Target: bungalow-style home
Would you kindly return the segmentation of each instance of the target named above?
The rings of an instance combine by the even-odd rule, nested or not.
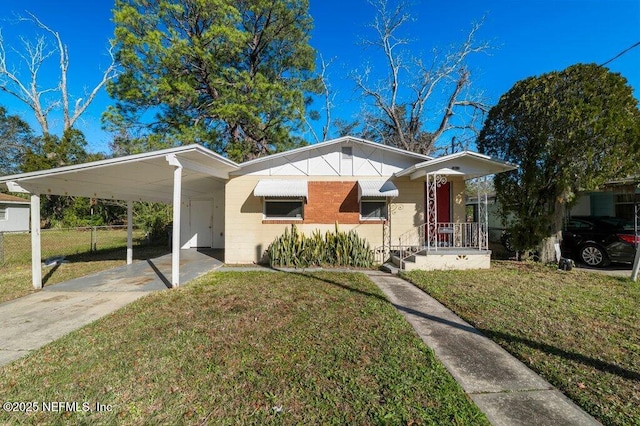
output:
[[[490,254],[487,243],[486,194],[479,194],[479,221],[466,222],[465,181],[514,169],[513,165],[473,152],[467,151],[435,158],[353,137],[342,138],[303,147],[238,164],[199,145],[191,145],[49,170],[2,177],[0,183],[10,191],[31,193],[34,285],[39,285],[39,195],[44,194],[68,195],[127,201],[130,225],[134,201],[164,202],[173,205],[173,234],[172,285],[178,286],[180,250],[201,247],[224,249],[224,261],[230,265],[262,262],[268,245],[294,223],[305,233],[333,228],[337,222],[342,230],[354,229],[371,244],[381,261],[391,258],[403,269],[420,268],[427,269],[488,267]],[[131,262],[131,238],[126,259]]]
[[[30,218],[29,209],[30,204],[29,200],[0,192],[0,232],[21,232],[28,231],[30,226],[29,222]]]

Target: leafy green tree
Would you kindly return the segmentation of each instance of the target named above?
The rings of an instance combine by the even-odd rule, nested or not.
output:
[[[62,139],[50,133],[46,133],[37,139],[36,144],[27,150],[22,166],[22,171],[26,172],[42,170],[76,164],[97,159],[99,155],[89,155],[85,150],[87,143],[82,132],[74,128],[70,128],[64,132]]]
[[[25,156],[29,149],[33,147],[34,137],[30,126],[19,117],[14,115],[8,115],[7,111],[4,107],[0,106],[0,153],[0,175],[6,175],[19,173]]]
[[[167,146],[198,142],[236,160],[244,160],[291,148],[301,142],[291,135],[303,122],[306,94],[319,90],[318,82],[313,76],[315,52],[308,44],[312,23],[306,0],[117,0],[114,11],[116,56],[122,67],[122,73],[108,85],[108,92],[118,102],[104,115],[107,130],[157,135],[155,139],[135,137],[121,138],[117,142],[131,145],[153,142],[159,146]],[[135,146],[124,146],[119,151],[136,151]]]
[[[525,79],[516,83],[490,111],[477,143],[480,151],[518,165],[518,170],[496,176],[495,185],[503,216],[515,219],[511,225],[515,248],[525,250],[538,248],[542,261],[553,261],[553,243],[560,239],[562,226],[567,210],[575,200],[575,194],[579,191],[596,189],[608,180],[637,172],[640,159],[640,112],[631,88],[624,77],[596,64],[576,64],[564,70]]]
[[[22,172],[38,171],[103,159],[102,154],[88,154],[85,150],[87,143],[82,132],[73,128],[66,130],[61,138],[49,133],[34,139],[34,143],[25,151],[21,167]],[[44,227],[59,226],[76,226],[92,224],[97,224],[90,214],[89,200],[85,198],[48,195],[43,195],[41,203],[42,217],[45,221]]]

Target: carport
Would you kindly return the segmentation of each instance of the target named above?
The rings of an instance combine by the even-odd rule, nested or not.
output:
[[[239,168],[238,164],[196,144],[185,146],[47,170],[15,175],[0,177],[0,184],[6,187],[10,192],[27,193],[31,195],[31,224],[32,280],[34,288],[42,289],[42,273],[40,231],[40,196],[45,195],[76,196],[123,201],[127,202],[128,229],[127,248],[127,264],[131,264],[133,257],[132,225],[134,201],[158,202],[173,205],[172,261],[171,286],[176,287],[180,285],[181,209],[183,201],[205,197],[210,194],[214,185],[219,185],[227,180],[230,172]]]

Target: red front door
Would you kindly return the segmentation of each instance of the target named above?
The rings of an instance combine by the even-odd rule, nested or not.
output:
[[[436,200],[437,222],[440,223],[447,222],[451,222],[451,191],[450,182],[446,182],[446,183],[442,185],[437,187],[436,192]]]
[[[437,187],[436,192],[436,204],[437,222],[438,224],[452,222],[451,209],[451,186],[450,182],[447,182]],[[425,238],[429,241],[435,242],[429,237],[429,232],[433,232],[432,238],[437,239],[437,245],[446,245],[448,236],[442,233],[441,230],[446,228],[436,224],[431,224],[431,226],[425,227]],[[426,190],[426,183],[425,185],[425,201],[428,203],[429,194]],[[425,218],[427,222],[429,218]]]

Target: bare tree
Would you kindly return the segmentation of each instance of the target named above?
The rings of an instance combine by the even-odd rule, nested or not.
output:
[[[322,127],[322,133],[320,137],[314,129],[309,119],[305,116],[305,122],[316,142],[326,141],[329,137],[330,131],[332,124],[332,110],[334,105],[333,100],[335,99],[336,93],[331,90],[328,77],[328,69],[334,61],[335,57],[326,62],[320,53],[320,60],[321,70],[318,79],[324,104],[322,110],[324,113],[324,123]],[[312,111],[309,116],[313,120],[319,120],[322,114],[318,111]]]
[[[30,21],[46,33],[37,37],[35,42],[20,36],[23,47],[22,51],[11,48],[25,65],[29,76],[22,81],[16,66],[10,67],[4,40],[0,32],[0,90],[13,96],[28,106],[34,113],[36,119],[41,127],[43,134],[49,134],[48,114],[58,108],[62,108],[63,118],[63,131],[70,129],[85,111],[98,93],[108,81],[116,77],[118,73],[115,58],[110,47],[108,51],[111,61],[109,65],[103,73],[100,81],[89,91],[75,101],[72,109],[70,105],[67,76],[69,65],[69,56],[67,46],[63,43],[59,33],[43,23],[33,14],[27,13],[29,17],[20,17],[18,21]],[[39,74],[44,63],[50,58],[57,55],[60,73],[56,87],[42,88],[39,84]],[[54,47],[49,47],[47,34],[54,39]]]
[[[470,72],[464,63],[468,56],[489,49],[486,43],[476,44],[475,36],[481,24],[475,24],[460,47],[440,58],[436,51],[432,61],[428,64],[420,58],[408,58],[402,48],[409,44],[409,40],[397,36],[400,28],[412,19],[406,3],[401,2],[395,8],[390,8],[387,0],[370,0],[370,4],[376,8],[376,17],[371,27],[376,33],[375,40],[366,40],[364,44],[381,50],[386,60],[387,76],[381,81],[371,84],[372,68],[366,68],[361,72],[355,71],[352,75],[357,88],[373,108],[363,118],[363,133],[369,137],[374,137],[384,143],[416,152],[427,154],[433,149],[436,142],[445,132],[453,130],[478,132],[475,126],[479,116],[488,111],[488,107],[480,101],[469,96]],[[425,131],[425,109],[428,101],[435,99],[434,93],[443,86],[448,91],[437,127],[432,131]],[[454,125],[452,118],[460,109],[472,109],[464,120],[457,120]]]

